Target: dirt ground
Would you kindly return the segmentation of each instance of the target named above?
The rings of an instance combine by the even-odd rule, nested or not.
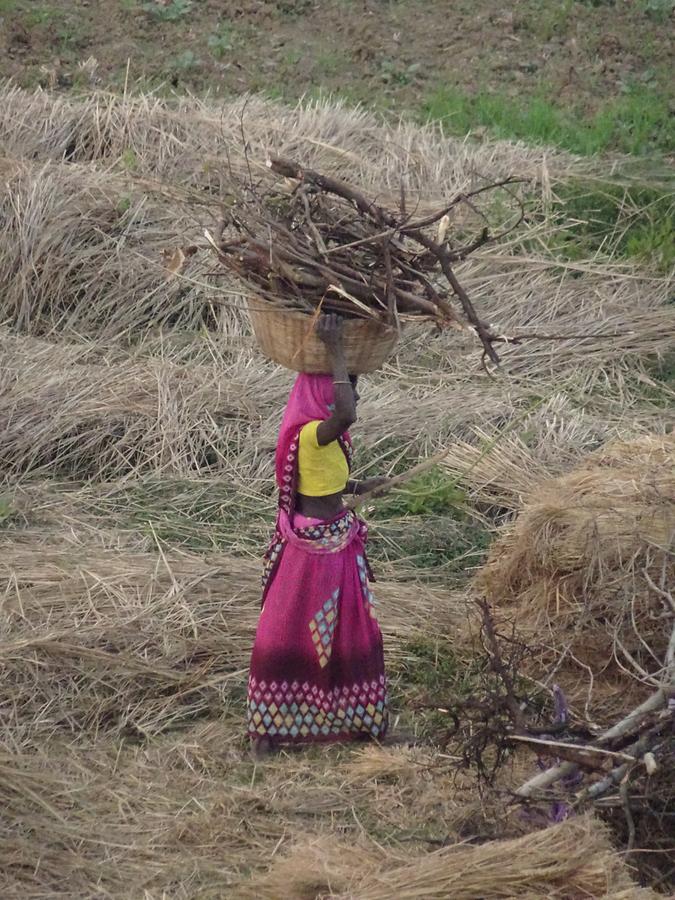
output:
[[[329,0],[317,4],[304,0],[246,0],[237,4],[212,0],[0,0],[0,76],[10,77],[27,86],[71,87],[136,85],[144,89],[208,92],[220,97],[250,89],[288,98],[319,92],[336,92],[347,99],[394,110],[423,114],[426,99],[437,89],[452,87],[469,96],[479,90],[497,90],[518,96],[543,95],[579,112],[591,112],[636,84],[671,94],[669,71],[672,64],[672,4],[667,0],[565,0],[556,3],[527,0],[497,4],[484,0]]]

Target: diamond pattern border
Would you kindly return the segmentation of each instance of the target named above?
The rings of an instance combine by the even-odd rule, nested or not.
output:
[[[332,653],[332,642],[338,618],[338,603],[340,590],[338,587],[325,602],[322,607],[309,622],[309,627],[314,645],[322,668],[328,664]]]
[[[376,738],[385,732],[387,724],[387,690],[386,677],[382,675],[371,681],[330,689],[326,691],[308,683],[265,683],[250,676],[248,692],[248,731],[251,736],[265,736],[295,740],[328,738],[341,735],[368,734]]]

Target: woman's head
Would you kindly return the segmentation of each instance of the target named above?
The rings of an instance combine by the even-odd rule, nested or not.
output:
[[[330,417],[334,409],[335,401],[335,387],[331,376],[302,373],[297,377],[290,394],[284,419],[288,416],[295,420],[304,419],[303,424],[318,419],[326,419]],[[354,392],[355,401],[358,402],[360,398],[358,391],[358,376],[350,374],[349,378]]]

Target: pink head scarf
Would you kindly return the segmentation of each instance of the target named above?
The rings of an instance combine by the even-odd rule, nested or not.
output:
[[[334,388],[331,376],[300,373],[297,378],[290,394],[282,420],[276,450],[275,462],[277,483],[280,490],[280,505],[291,512],[297,479],[297,441],[301,428],[311,421],[328,419],[332,413],[334,401]],[[343,447],[351,448],[351,441],[348,431],[342,437]]]

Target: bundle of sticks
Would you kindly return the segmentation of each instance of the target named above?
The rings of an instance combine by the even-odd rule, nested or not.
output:
[[[513,183],[517,179],[507,178],[458,195],[437,211],[421,217],[406,209],[406,196],[402,189],[396,213],[377,203],[352,186],[283,158],[272,158],[266,163],[271,172],[291,181],[292,191],[282,182],[263,192],[251,177],[223,217],[217,234],[205,233],[222,266],[267,300],[312,314],[318,311],[336,312],[346,317],[371,317],[393,326],[410,317],[429,319],[441,327],[472,327],[483,345],[483,356],[496,363],[500,362],[493,345],[503,339],[480,320],[467,293],[458,279],[453,267],[478,248],[504,235],[492,235],[488,227],[459,245],[454,244],[449,226],[451,213],[463,203],[480,217],[475,198]],[[523,220],[523,207],[510,190],[518,208],[509,232]]]

